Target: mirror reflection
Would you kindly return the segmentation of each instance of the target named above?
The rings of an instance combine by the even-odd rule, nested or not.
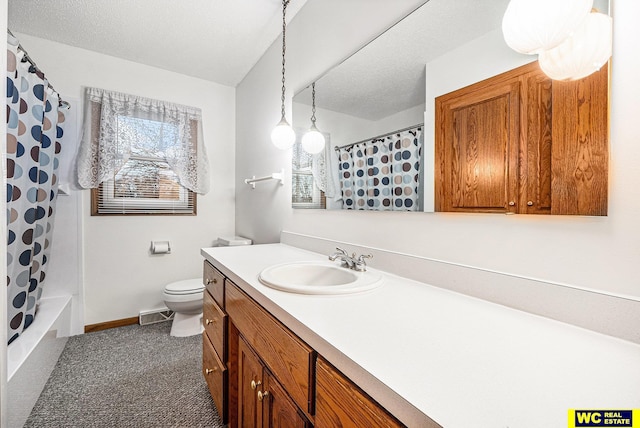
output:
[[[312,98],[311,84],[293,97],[293,123],[298,139],[294,148],[293,169],[294,190],[293,206],[297,208],[357,209],[415,211],[434,211],[434,168],[435,98],[536,60],[536,56],[519,54],[508,48],[502,36],[501,21],[509,0],[490,0],[479,2],[475,0],[430,0],[356,53],[315,81],[315,101]],[[319,130],[325,136],[326,144],[322,153],[311,155],[302,150],[300,145],[302,137],[312,124],[312,115]],[[595,2],[601,10],[608,11],[607,1]],[[312,112],[312,100],[316,107]]]

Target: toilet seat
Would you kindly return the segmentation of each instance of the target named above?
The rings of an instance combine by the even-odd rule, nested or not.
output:
[[[174,282],[167,285],[164,290],[164,293],[168,295],[174,295],[178,296],[183,295],[197,294],[202,293],[205,288],[200,277],[195,279],[191,279]]]

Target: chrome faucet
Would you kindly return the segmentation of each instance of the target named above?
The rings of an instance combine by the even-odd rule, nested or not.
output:
[[[338,247],[336,247],[337,252],[334,253],[328,256],[330,261],[341,260],[343,262],[342,266],[350,269],[354,269],[355,263],[354,256],[355,258],[355,253],[350,257],[346,251]]]
[[[371,255],[361,255],[356,258],[356,254],[354,252],[350,257],[346,251],[338,247],[336,247],[337,252],[336,252],[328,256],[330,261],[340,260],[343,262],[341,266],[347,268],[361,272],[366,271],[366,264],[365,259],[374,257]]]

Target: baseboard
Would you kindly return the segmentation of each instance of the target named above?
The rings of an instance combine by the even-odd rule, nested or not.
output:
[[[140,318],[136,317],[130,317],[132,318],[127,318],[88,325],[83,328],[85,333],[95,332],[108,329],[126,326],[131,325],[138,324]]]

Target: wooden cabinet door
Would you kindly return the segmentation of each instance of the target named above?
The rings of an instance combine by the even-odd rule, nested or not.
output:
[[[608,66],[582,80],[567,82],[553,81],[540,70],[537,61],[436,98],[436,118],[435,211],[490,212],[544,214],[607,215],[608,152]]]
[[[609,78],[608,64],[597,72],[585,78],[575,81],[553,83],[553,109],[552,200],[552,214],[566,214],[600,216],[607,216],[608,200],[608,190],[609,112],[608,108]]]
[[[238,362],[238,426],[245,427],[304,428],[308,426],[307,420],[288,395],[283,388],[264,366],[259,358],[240,335],[238,350],[239,355]]]
[[[352,427],[400,427],[404,426],[362,391],[354,384],[335,369],[322,358],[318,358],[316,365],[317,370],[316,411],[315,428]],[[430,427],[439,427],[435,423]]]
[[[227,406],[228,377],[226,367],[219,358],[207,334],[203,333],[202,339],[203,345],[203,357],[202,372],[212,398],[215,403],[219,415],[225,423],[228,417]]]
[[[262,426],[262,412],[258,411],[257,391],[263,387],[263,368],[259,359],[244,341],[241,336],[239,339],[238,356],[238,425],[241,427],[258,427]]]
[[[305,417],[301,415],[298,409],[282,387],[270,373],[265,372],[265,382],[262,401],[263,421],[263,427],[274,428],[306,428],[308,424]]]
[[[550,214],[552,201],[552,98],[552,80],[543,73],[539,68],[535,67],[533,70],[520,76],[522,84],[521,134],[523,137],[518,164],[514,165],[519,171],[520,190],[517,199],[519,213],[534,214]]]
[[[227,315],[221,309],[209,292],[205,290],[203,294],[203,322],[205,331],[218,356],[221,361],[226,361],[226,343]]]
[[[299,407],[304,410],[310,415],[312,410],[312,384],[309,380],[315,354],[312,349],[292,333],[284,326],[230,281],[227,280],[225,298],[227,314],[246,342],[269,368]]]
[[[509,167],[517,162],[519,135],[519,108],[520,85],[518,81],[498,84],[479,89],[473,88],[457,91],[455,96],[444,99],[439,97],[436,116],[437,129],[436,146],[436,211],[489,212],[516,212],[516,203],[515,199],[518,180],[517,173]]]

